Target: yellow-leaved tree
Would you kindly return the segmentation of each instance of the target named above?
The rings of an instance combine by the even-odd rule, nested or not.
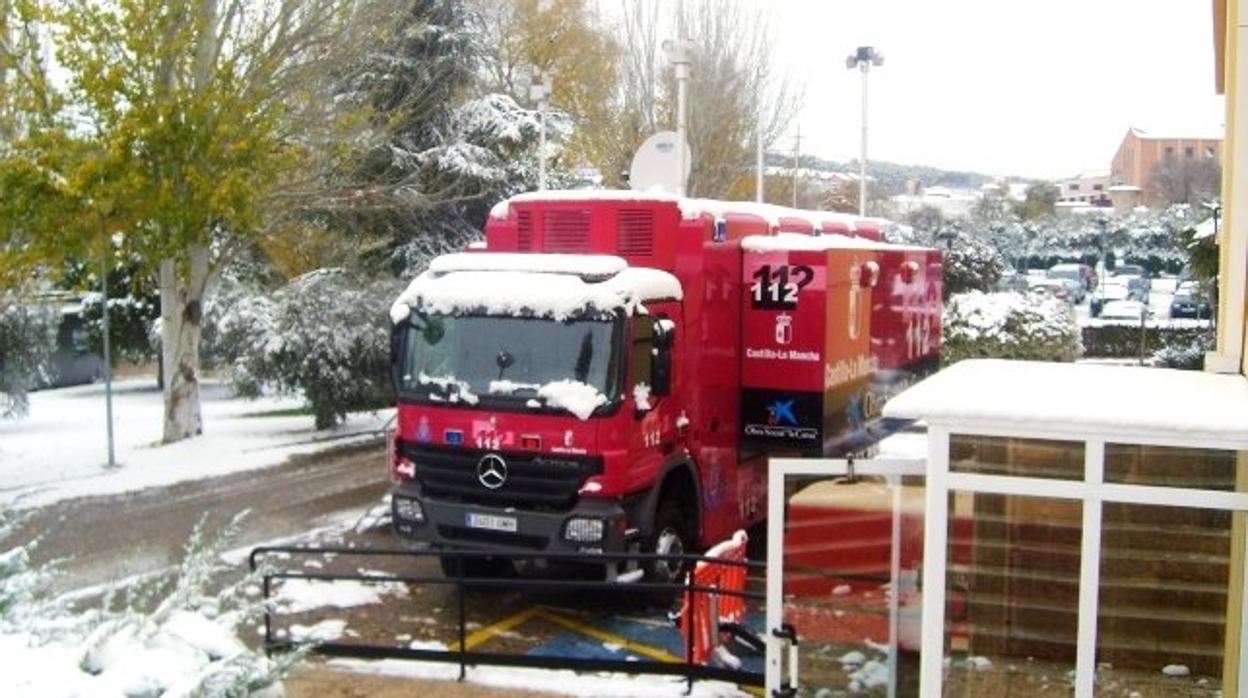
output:
[[[315,169],[325,150],[319,147],[340,125],[360,123],[336,99],[336,67],[346,64],[375,28],[369,9],[386,3],[337,0],[0,0],[5,32],[11,39],[19,29],[26,41],[0,41],[0,114],[6,139],[0,149],[0,256],[13,268],[99,250],[103,240],[114,239],[143,259],[159,279],[164,383],[163,441],[174,442],[203,432],[198,382],[202,310],[222,264],[241,246],[261,236],[282,205],[277,194]]]
[[[482,23],[486,36],[488,87],[509,94],[522,103],[533,105],[524,87],[524,78],[539,70],[551,84],[550,106],[568,115],[572,129],[564,145],[562,161],[565,167],[594,166],[616,161],[629,144],[622,144],[619,136],[620,114],[616,102],[621,47],[591,0],[480,0]]]

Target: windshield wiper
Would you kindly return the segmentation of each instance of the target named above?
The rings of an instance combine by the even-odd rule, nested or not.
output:
[[[421,386],[429,389],[430,398],[437,400],[445,399],[453,403],[462,401],[470,405],[477,405],[479,397],[471,391],[471,385],[452,376],[431,377],[421,372],[418,377],[419,382]],[[432,392],[434,388],[440,389],[445,398],[439,396]]]

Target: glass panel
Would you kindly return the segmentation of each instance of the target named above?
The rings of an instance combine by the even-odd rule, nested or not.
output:
[[[1231,512],[1148,505],[1105,503],[1103,511],[1102,553],[1097,648],[1098,673],[1096,678],[1099,696],[1116,698],[1166,696],[1221,697],[1231,547]]]
[[[1105,457],[1105,481],[1111,483],[1193,488],[1234,492],[1236,484],[1236,451],[1118,444],[1106,444]]]
[[[861,478],[854,482],[791,478],[786,485],[788,503],[784,537],[784,621],[794,626],[801,642],[799,676],[804,696],[845,695],[887,696],[892,682],[897,696],[918,696],[921,605],[918,585],[923,552],[923,478],[905,479],[899,489],[876,478]],[[892,578],[893,531],[896,520],[898,573],[895,584]],[[896,639],[897,651],[891,651],[890,637]],[[894,606],[892,589],[898,590]]]
[[[945,642],[946,664],[944,695],[957,697],[1068,696],[1072,689],[1076,654],[1078,596],[1082,511],[1080,502],[1045,498],[954,492],[950,506]]]
[[[1054,479],[1082,480],[1084,476],[1084,443],[1075,442],[964,435],[955,435],[950,436],[950,471],[956,472]]]

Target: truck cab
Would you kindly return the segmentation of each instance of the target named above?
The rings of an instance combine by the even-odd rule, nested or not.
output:
[[[401,481],[394,493],[396,525],[402,535],[436,545],[579,554],[638,547],[648,534],[650,549],[678,553],[694,541],[693,513],[669,502],[663,526],[656,535],[643,496],[630,496],[689,457],[680,424],[683,403],[673,390],[673,364],[679,359],[682,288],[674,276],[661,270],[629,267],[622,258],[604,255],[550,255],[483,252],[441,256],[394,306],[394,381],[400,402],[394,469]]]

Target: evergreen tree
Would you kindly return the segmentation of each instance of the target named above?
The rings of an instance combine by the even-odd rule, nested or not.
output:
[[[531,152],[539,137],[536,114],[519,106],[509,97],[495,94],[472,98],[483,59],[472,17],[462,0],[414,0],[401,15],[399,24],[360,65],[342,75],[342,98],[366,103],[372,110],[372,128],[385,134],[378,142],[353,154],[331,178],[342,177],[355,183],[348,195],[328,206],[314,205],[305,212],[306,217],[364,242],[365,262],[406,275],[437,254],[459,248],[480,233],[490,206],[499,199],[530,187],[534,181]],[[556,116],[551,132],[559,134],[561,121]]]

